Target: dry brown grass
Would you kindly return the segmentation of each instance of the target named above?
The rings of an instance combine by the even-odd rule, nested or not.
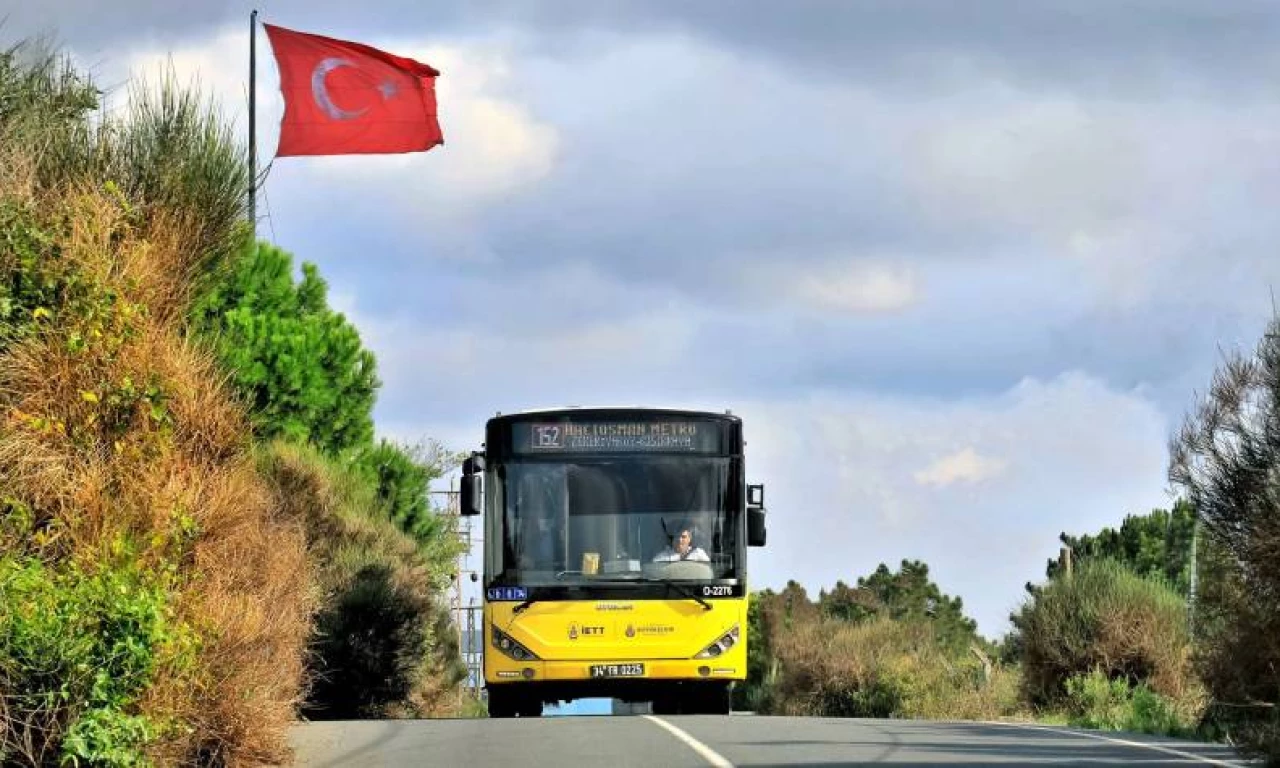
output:
[[[153,756],[162,764],[196,761],[206,764],[251,765],[288,761],[285,733],[301,697],[305,648],[314,606],[303,516],[295,507],[281,505],[258,474],[249,453],[247,420],[230,398],[214,361],[182,337],[179,327],[191,271],[199,260],[184,251],[185,223],[161,217],[138,223],[124,203],[111,195],[80,190],[39,202],[48,230],[55,233],[66,270],[84,279],[100,311],[91,316],[58,306],[39,332],[8,346],[0,356],[0,487],[36,512],[35,531],[21,546],[45,559],[90,562],[108,557],[122,538],[136,543],[138,558],[160,572],[167,564],[177,619],[193,628],[199,638],[192,665],[177,650],[162,656],[159,673],[140,703],[141,713],[187,725],[155,744]],[[84,350],[73,350],[72,337],[89,340]],[[96,301],[110,292],[116,301]]]
[[[11,200],[20,201],[33,199],[36,193],[37,183],[36,165],[28,152],[19,144],[9,140],[7,133],[0,132],[0,190],[4,190],[5,196]]]
[[[184,338],[181,324],[198,278],[237,241],[248,171],[224,121],[171,83],[145,98],[134,99],[124,120],[93,121],[94,88],[61,60],[37,56],[25,66],[10,52],[0,52],[0,207],[22,242],[0,239],[0,274],[25,290],[22,311],[0,328],[0,514],[21,510],[0,520],[0,556],[34,557],[53,570],[130,558],[168,593],[169,623],[179,628],[156,652],[157,672],[129,714],[142,714],[171,729],[151,749],[156,762],[248,765],[288,760],[285,733],[301,697],[306,642],[314,606],[303,516],[294,508],[280,505],[253,462],[247,424],[213,359]],[[0,742],[7,743],[6,697],[0,689]],[[68,702],[68,714],[84,703]]]
[[[190,754],[193,744],[201,754],[221,756],[228,765],[276,761],[286,759],[285,736],[301,698],[304,665],[303,654],[310,627],[311,602],[303,527],[295,520],[277,517],[259,478],[246,461],[212,484],[209,509],[238,508],[240,514],[211,517],[202,539],[195,544],[193,571],[201,576],[184,593],[180,610],[203,629],[202,677],[194,692],[170,691],[169,695],[187,695],[184,721],[197,725],[197,736],[168,746],[178,754]],[[158,685],[153,691],[159,697],[164,687]]]
[[[898,717],[941,719],[991,719],[1015,715],[1020,708],[1017,671],[995,666],[988,677],[975,657],[958,657],[945,651],[928,624],[879,619],[858,624],[822,618],[796,621],[789,630],[774,637],[779,670],[774,692],[774,707],[780,714],[831,716]]]

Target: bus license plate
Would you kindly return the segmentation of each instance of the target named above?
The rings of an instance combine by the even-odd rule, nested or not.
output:
[[[595,678],[622,677],[637,677],[644,676],[644,664],[638,663],[632,663],[628,664],[603,664],[590,666],[590,677]]]

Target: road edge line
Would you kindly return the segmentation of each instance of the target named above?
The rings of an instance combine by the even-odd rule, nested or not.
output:
[[[1094,739],[1127,746],[1143,748],[1224,768],[1247,768],[1250,764],[1246,763],[1227,761],[1207,757],[1161,745],[1111,737],[1088,731],[1062,728],[1041,724],[994,721],[983,721],[983,724],[1015,727],[1024,729],[1039,730]]]
[[[734,768],[734,764],[691,735],[674,725],[656,716],[646,714],[641,716],[665,729],[697,753],[701,757],[716,768]]]

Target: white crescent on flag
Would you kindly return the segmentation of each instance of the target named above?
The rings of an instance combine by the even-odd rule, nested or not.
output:
[[[345,110],[334,104],[327,90],[326,78],[329,73],[341,67],[355,67],[349,60],[333,57],[329,57],[321,60],[313,70],[311,80],[312,93],[317,105],[333,120],[348,120],[356,118],[368,111],[368,107],[357,110]]]

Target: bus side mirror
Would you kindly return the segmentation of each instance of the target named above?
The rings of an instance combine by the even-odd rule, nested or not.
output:
[[[482,456],[474,455],[464,460],[462,467],[462,479],[459,515],[464,516],[473,516],[480,515],[482,511],[481,504],[482,482],[481,474],[484,469],[484,461]]]
[[[750,485],[746,488],[748,492],[747,501],[747,542],[750,547],[763,547],[766,543],[766,532],[764,501],[764,490],[763,485]]]
[[[760,508],[753,508],[748,510],[748,517],[747,521],[748,533],[748,545],[754,547],[763,547],[766,543],[765,511]]]

